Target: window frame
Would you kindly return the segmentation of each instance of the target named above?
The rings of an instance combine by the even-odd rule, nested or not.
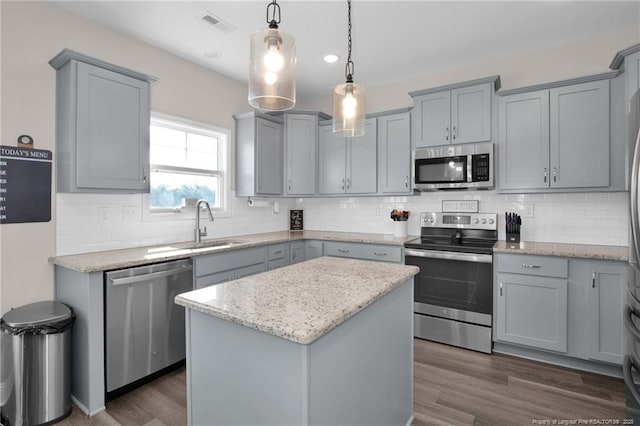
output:
[[[214,217],[231,217],[230,190],[230,160],[229,150],[231,131],[228,129],[179,117],[151,111],[150,125],[158,124],[171,129],[218,138],[218,170],[203,169],[156,164],[150,163],[149,176],[151,180],[151,172],[164,171],[172,173],[182,173],[192,175],[214,176],[220,178],[220,207],[210,207]],[[144,218],[150,220],[193,220],[195,216],[195,207],[155,208],[151,207],[151,191],[147,194],[143,194]],[[151,151],[151,140],[149,140],[149,148]]]

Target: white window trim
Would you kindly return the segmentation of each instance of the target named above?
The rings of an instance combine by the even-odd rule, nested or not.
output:
[[[158,122],[167,127],[173,128],[177,130],[188,131],[209,136],[206,132],[202,132],[201,128],[207,130],[220,134],[221,145],[219,151],[221,158],[221,170],[215,171],[210,170],[188,169],[188,170],[212,176],[218,176],[222,177],[223,185],[223,193],[220,201],[221,208],[211,208],[214,218],[232,217],[230,198],[230,164],[229,151],[231,131],[228,129],[190,120],[180,117],[160,113],[151,111],[151,123]],[[186,220],[194,220],[195,216],[195,208],[189,207],[174,209],[151,209],[150,204],[150,194],[143,194],[142,200],[143,206],[143,221]],[[161,166],[150,164],[151,169],[162,169],[175,171],[179,172],[180,167],[167,166]]]

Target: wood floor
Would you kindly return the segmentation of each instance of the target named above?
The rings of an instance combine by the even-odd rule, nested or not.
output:
[[[421,340],[415,338],[414,387],[414,426],[435,425],[534,425],[537,420],[557,420],[557,424],[570,424],[571,420],[580,421],[617,419],[623,425],[624,411],[624,386],[622,380],[543,364],[499,354],[488,355]],[[181,369],[162,377],[107,404],[106,411],[89,419],[75,407],[72,415],[59,424],[63,425],[148,426],[177,426],[186,424],[185,371]]]

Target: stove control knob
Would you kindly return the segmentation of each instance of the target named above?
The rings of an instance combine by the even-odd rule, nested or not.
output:
[[[432,217],[428,217],[427,220],[427,222],[431,223],[434,222],[434,218]]]
[[[475,218],[473,222],[474,224],[478,224],[479,223],[479,219],[477,218]]]
[[[486,224],[487,222],[486,218],[483,218],[482,220],[482,224]]]
[[[490,218],[488,221],[489,224],[493,224],[494,223],[494,219]]]

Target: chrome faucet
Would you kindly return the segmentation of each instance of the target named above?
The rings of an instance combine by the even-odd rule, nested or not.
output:
[[[210,221],[214,222],[214,219],[208,202],[204,199],[197,200],[196,209],[196,214],[195,237],[195,242],[201,242],[201,237],[207,236],[206,225],[203,231],[200,230],[200,216],[201,204],[205,205],[208,212],[209,217]]]

